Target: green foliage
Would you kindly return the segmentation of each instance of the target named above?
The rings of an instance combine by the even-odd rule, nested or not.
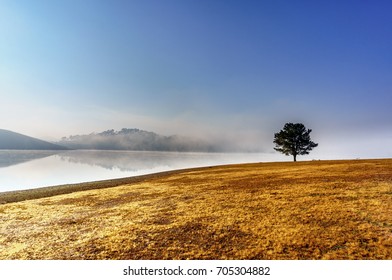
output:
[[[286,123],[281,131],[275,134],[273,143],[277,144],[276,145],[275,150],[280,152],[286,155],[292,155],[295,162],[297,155],[303,155],[308,154],[313,148],[318,146],[318,144],[311,141],[310,135],[311,129],[306,129],[302,123]]]

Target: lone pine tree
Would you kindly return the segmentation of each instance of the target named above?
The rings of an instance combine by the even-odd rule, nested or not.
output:
[[[276,145],[275,150],[280,152],[286,155],[292,155],[295,163],[297,155],[303,155],[308,154],[313,148],[318,146],[318,144],[311,141],[310,136],[311,129],[306,129],[302,123],[286,123],[281,131],[275,134],[273,143],[277,144]]]

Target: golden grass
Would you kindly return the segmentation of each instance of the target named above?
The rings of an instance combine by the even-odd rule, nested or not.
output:
[[[83,191],[37,199],[0,205],[0,259],[392,259],[392,159],[378,160],[328,161],[245,164],[186,170],[153,177],[148,180],[133,180],[116,187]]]

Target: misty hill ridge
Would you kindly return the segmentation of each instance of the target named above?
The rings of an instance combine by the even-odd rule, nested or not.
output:
[[[14,132],[8,130],[0,129],[0,149],[19,150],[66,150],[67,148],[35,138]]]
[[[99,133],[93,133],[86,135],[75,135],[67,137],[63,137],[58,144],[62,145],[71,149],[85,149],[108,150],[123,150],[146,151],[176,151],[183,152],[187,151],[192,152],[214,152],[219,150],[217,147],[200,140],[182,136],[175,135],[169,136],[163,136],[155,133],[134,128],[132,129],[123,128],[119,132],[112,129]]]

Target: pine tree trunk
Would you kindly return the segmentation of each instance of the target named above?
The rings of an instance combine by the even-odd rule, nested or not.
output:
[[[296,156],[298,155],[294,154],[293,156],[294,158],[294,162],[296,162]]]

